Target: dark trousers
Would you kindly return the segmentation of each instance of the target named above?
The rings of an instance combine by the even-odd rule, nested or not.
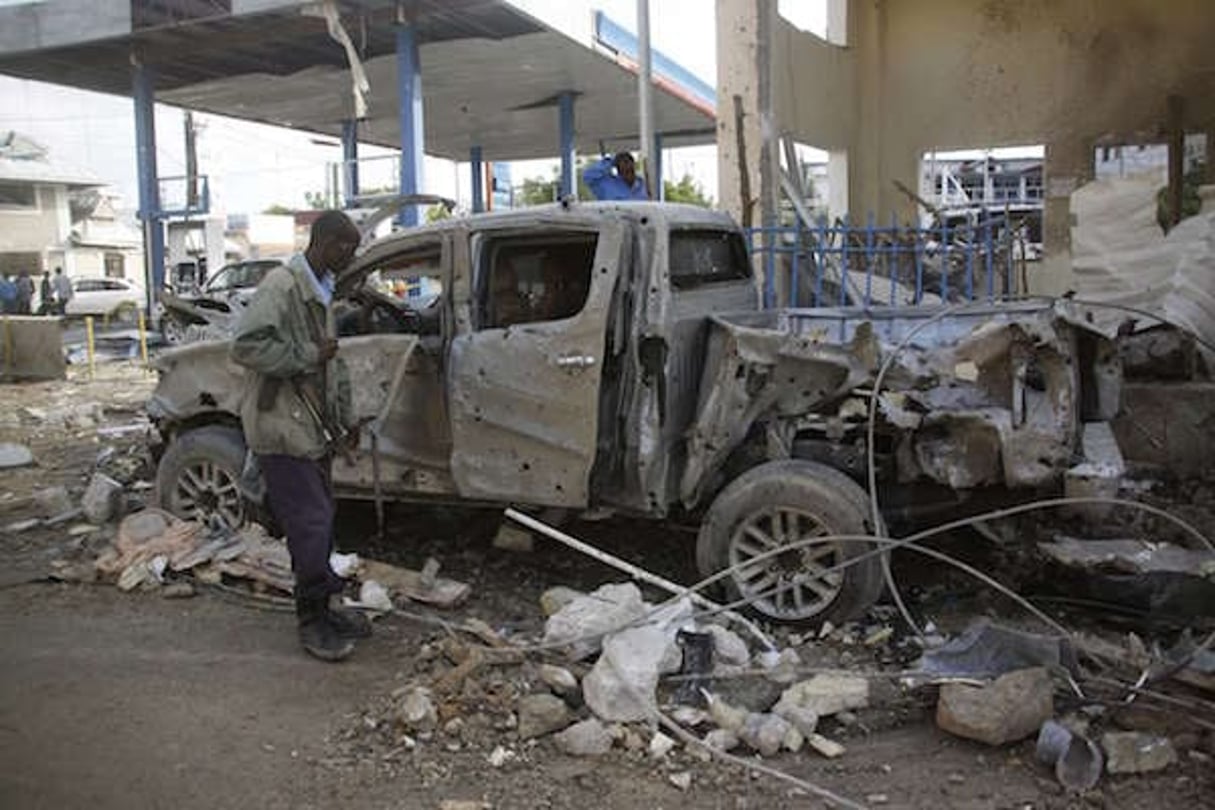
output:
[[[342,590],[343,582],[330,567],[329,558],[333,545],[333,525],[335,510],[329,482],[329,461],[270,454],[257,457],[266,482],[269,505],[277,521],[286,534],[295,578],[295,596],[301,600],[321,600]]]

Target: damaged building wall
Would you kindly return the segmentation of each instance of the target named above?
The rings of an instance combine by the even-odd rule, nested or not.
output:
[[[1215,18],[1204,0],[1129,0],[1117,3],[1029,1],[920,0],[914,3],[853,0],[847,4],[847,47],[834,46],[777,18],[772,37],[774,104],[778,132],[832,152],[833,163],[846,154],[849,210],[854,218],[868,214],[914,216],[914,206],[893,181],[917,188],[920,158],[926,151],[1040,143],[1047,144],[1047,249],[1067,253],[1068,195],[1089,176],[1094,142],[1139,142],[1162,135],[1169,94],[1182,97],[1187,132],[1215,132],[1215,102],[1208,91],[1215,58],[1208,45],[1215,40]],[[719,86],[724,97],[728,87],[749,88],[757,71],[733,52],[754,46],[722,41],[722,32],[746,17],[749,0],[719,0]],[[731,114],[722,114],[719,123],[719,142],[723,151],[736,141]],[[731,204],[728,158],[722,154],[723,204],[738,216]],[[1066,269],[1066,263],[1044,266],[1043,277]]]

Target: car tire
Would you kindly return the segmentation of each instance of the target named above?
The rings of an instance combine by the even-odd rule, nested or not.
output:
[[[198,521],[208,525],[217,518],[227,527],[236,529],[250,521],[267,523],[261,509],[244,496],[240,484],[246,453],[246,447],[241,430],[221,425],[210,425],[189,430],[174,437],[161,458],[157,470],[155,495],[159,506],[182,519]]]
[[[769,620],[817,626],[827,621],[837,624],[860,617],[881,595],[884,585],[881,555],[874,554],[837,572],[822,571],[873,551],[873,544],[855,541],[837,541],[810,545],[746,566],[746,560],[768,549],[815,536],[872,534],[867,495],[854,481],[831,467],[801,459],[765,463],[752,469],[726,486],[715,498],[701,524],[696,551],[698,570],[706,578],[733,567],[733,571],[720,582],[728,602],[746,601],[749,612]]]

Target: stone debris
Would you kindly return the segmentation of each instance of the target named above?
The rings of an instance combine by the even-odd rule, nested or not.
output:
[[[438,722],[438,715],[437,710],[432,700],[432,692],[425,687],[416,686],[408,688],[400,695],[397,706],[396,721],[407,730],[417,732],[426,732],[433,731]]]
[[[66,487],[62,486],[54,486],[38,490],[33,497],[38,509],[38,514],[42,517],[48,519],[71,511],[75,508],[75,504]]]
[[[668,781],[680,791],[686,791],[690,789],[693,781],[693,776],[691,772],[687,771],[682,771],[673,773],[668,776]]]
[[[583,592],[563,586],[556,586],[545,591],[540,598],[540,605],[545,617],[551,617],[573,601],[586,596]]]
[[[612,748],[614,741],[613,733],[597,718],[591,718],[574,724],[553,736],[554,744],[565,754],[578,757],[593,757],[607,754]]]
[[[703,740],[704,744],[709,747],[719,751],[728,752],[738,747],[741,741],[734,732],[726,729],[714,729],[706,734]]]
[[[647,610],[639,588],[631,583],[604,585],[591,593],[574,597],[549,617],[545,627],[544,644],[569,645],[571,660],[583,660],[601,651],[604,634],[617,630],[640,618]]]
[[[518,714],[518,734],[521,739],[529,739],[546,735],[565,728],[572,722],[573,716],[565,702],[550,694],[535,694],[525,696],[519,700],[517,708]]]
[[[587,704],[597,716],[610,722],[634,722],[652,718],[656,711],[655,693],[660,675],[678,672],[682,660],[679,648],[673,636],[660,626],[644,625],[619,632],[606,638],[602,654],[583,682],[583,695]]]
[[[746,667],[750,662],[750,652],[745,642],[739,635],[720,625],[710,624],[703,628],[704,632],[711,634],[713,638],[714,659],[721,665],[736,667]]]
[[[509,523],[503,523],[499,528],[493,540],[493,547],[502,550],[518,553],[530,553],[534,550],[535,538],[531,532],[517,527]]]
[[[44,522],[38,517],[14,522],[6,525],[0,531],[6,534],[15,534],[27,531],[40,525]]]
[[[661,732],[655,732],[648,745],[648,751],[650,758],[656,760],[665,758],[676,746],[676,741],[672,738]]]
[[[440,802],[438,810],[492,810],[493,805],[488,802],[479,800],[445,799]]]
[[[417,571],[373,560],[360,559],[355,575],[363,581],[373,580],[384,586],[393,598],[422,603],[445,609],[454,608],[464,603],[471,594],[471,585],[435,575],[427,576],[425,571]]]
[[[1101,743],[1106,755],[1106,767],[1109,774],[1146,773],[1162,770],[1177,762],[1177,754],[1170,738],[1138,732],[1108,732],[1101,737]]]
[[[98,472],[93,474],[81,502],[81,507],[86,518],[91,522],[98,525],[105,524],[121,513],[123,485],[104,473]]]
[[[787,721],[773,714],[751,714],[747,718],[738,733],[739,738],[757,752],[766,757],[772,757],[783,748],[790,732],[793,728]],[[800,748],[800,733],[797,744]]]
[[[164,599],[181,599],[190,598],[196,595],[196,590],[192,584],[188,582],[176,582],[167,585],[161,589],[160,594]]]
[[[559,696],[568,700],[581,696],[581,690],[578,680],[568,669],[550,664],[543,664],[538,668],[538,673],[542,681]]]
[[[818,674],[807,680],[796,683],[784,691],[773,710],[775,714],[783,716],[784,711],[795,708],[812,712],[818,718],[830,716],[846,710],[864,708],[869,705],[869,681],[865,678],[841,672]]]
[[[507,763],[517,758],[518,755],[513,751],[498,744],[487,757],[486,760],[493,768],[501,768]]]
[[[815,733],[807,736],[805,741],[808,746],[824,757],[832,759],[842,756],[846,751],[845,746],[820,734]]]
[[[940,728],[954,735],[998,746],[1017,741],[1038,733],[1039,728],[1054,715],[1053,686],[1049,672],[1044,668],[1031,668],[1009,673],[982,687],[961,683],[942,684],[937,707],[936,721]]]
[[[34,456],[26,445],[5,442],[0,444],[0,469],[7,469],[28,466],[34,464]]]

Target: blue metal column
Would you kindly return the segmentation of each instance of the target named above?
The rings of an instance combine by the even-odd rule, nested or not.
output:
[[[475,214],[485,211],[484,182],[484,168],[482,160],[482,147],[473,145],[470,150],[470,167],[472,186],[472,210]]]
[[[343,170],[344,208],[351,208],[355,207],[355,200],[359,195],[358,146],[358,119],[348,119],[343,121],[341,138],[343,159]]]
[[[576,197],[577,185],[575,175],[575,131],[574,98],[572,92],[566,91],[559,96],[559,126],[561,167],[560,176],[560,196]]]
[[[654,177],[651,183],[651,198],[657,201],[665,201],[663,154],[663,137],[661,133],[655,133],[654,140],[653,173]]]
[[[411,25],[397,25],[396,30],[396,46],[400,141],[399,194],[406,195],[419,193],[423,180],[424,131],[422,86],[415,31]],[[419,212],[416,205],[402,207],[397,216],[397,224],[407,227],[416,226],[419,222]]]
[[[150,68],[136,60],[133,79],[133,94],[135,118],[139,201],[139,216],[144,228],[146,305],[149,316],[154,310],[154,305],[164,284],[165,256],[165,240],[161,218],[156,153],[154,109],[154,77]]]

